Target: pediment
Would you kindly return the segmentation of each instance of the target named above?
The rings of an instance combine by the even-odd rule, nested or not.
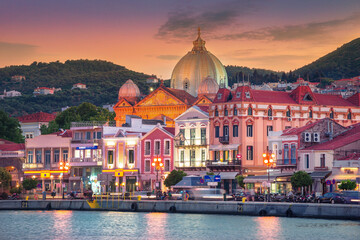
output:
[[[132,106],[129,102],[124,99],[120,99],[114,107],[115,108],[128,107],[132,107]]]
[[[212,104],[212,102],[209,98],[205,96],[201,96],[194,104],[195,105],[203,105],[210,106],[208,105]]]
[[[136,105],[137,107],[142,106],[158,106],[177,105],[184,105],[183,103],[174,97],[168,94],[164,91],[161,88],[160,90],[152,93],[145,98]]]
[[[208,115],[204,114],[193,107],[191,108],[190,108],[178,117],[177,116],[176,121],[181,120],[190,120],[203,119],[207,119],[209,118]]]

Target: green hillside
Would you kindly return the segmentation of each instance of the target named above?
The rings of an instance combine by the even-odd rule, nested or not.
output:
[[[149,86],[145,84],[145,79],[151,76],[144,74],[129,70],[124,67],[109,62],[97,60],[70,60],[63,63],[59,62],[43,63],[39,63],[35,62],[30,65],[14,66],[6,67],[0,69],[0,91],[7,90],[16,90],[21,92],[24,96],[13,98],[6,98],[0,101],[0,108],[14,116],[41,111],[48,112],[60,111],[62,107],[69,106],[76,106],[83,102],[89,102],[99,106],[116,103],[118,91],[122,84],[128,79],[132,79],[139,87],[142,94],[147,94],[149,90]],[[63,90],[51,95],[33,97],[33,90],[37,87],[51,87],[60,88]],[[83,90],[77,89],[71,90],[73,83],[83,83],[87,85],[87,89]],[[15,75],[22,75],[26,76],[26,80],[19,82],[15,82],[10,79]]]
[[[307,76],[308,74],[310,79],[330,78],[335,80],[345,78],[351,78],[360,75],[360,38],[357,39],[345,44],[334,51],[320,58],[312,63],[305,66],[294,71],[295,75]]]

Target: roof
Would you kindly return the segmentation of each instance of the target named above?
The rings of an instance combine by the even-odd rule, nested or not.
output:
[[[40,122],[49,122],[55,120],[56,116],[52,114],[41,112],[37,112],[39,113],[35,113],[19,117],[16,118],[22,123]]]
[[[326,121],[324,120],[329,118],[325,118],[320,120],[319,120],[315,122],[308,124],[302,127],[295,128],[291,128],[283,130],[283,134],[280,136],[296,135],[300,134],[305,131],[309,129],[323,121]],[[332,121],[331,118],[330,120]]]
[[[360,123],[348,127],[348,130],[337,136],[331,140],[323,143],[317,144],[306,148],[303,150],[334,150],[360,140]]]
[[[15,143],[4,139],[0,139],[0,151],[16,151],[25,150],[25,144],[21,143]]]
[[[357,106],[360,106],[360,94],[359,92],[354,94],[353,95],[346,99],[348,101],[352,103]]]
[[[56,132],[50,134],[54,135],[56,134],[57,136],[66,137],[70,137],[71,139],[72,135],[72,131],[67,129],[68,130],[63,130]]]
[[[75,84],[73,85],[85,85],[87,84],[79,83],[77,83]]]
[[[326,178],[333,172],[329,171],[315,171],[311,173],[310,174],[311,178],[319,178],[321,179]]]
[[[199,109],[206,113],[208,113],[209,106],[197,105],[198,108],[201,108]]]
[[[360,160],[360,153],[351,153],[351,154],[341,158],[337,159],[338,160]]]
[[[163,127],[163,129],[170,133],[170,134],[175,135],[175,128],[167,127]]]
[[[162,87],[167,89],[165,90],[167,91],[179,99],[188,104],[192,105],[197,99],[197,98],[193,96],[184,90],[182,90],[171,88],[167,88],[164,86]]]
[[[54,90],[53,88],[43,87],[38,87],[35,89],[41,89]]]

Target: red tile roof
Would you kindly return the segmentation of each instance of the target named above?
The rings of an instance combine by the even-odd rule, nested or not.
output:
[[[19,143],[15,143],[7,140],[1,139],[0,140],[0,151],[16,151],[25,150],[25,144],[20,143],[19,145]]]
[[[285,129],[283,132],[284,133],[280,136],[297,135],[298,135],[307,130],[311,128],[320,122],[325,120],[326,119],[322,119],[320,120],[319,120],[315,122],[308,124],[302,127],[294,128]]]
[[[352,103],[357,106],[360,106],[360,93],[356,93],[354,94],[348,98],[346,100]]]
[[[168,92],[176,97],[185,103],[189,105],[192,105],[197,99],[187,92],[186,91],[172,88],[168,88],[164,86],[163,85],[163,89],[164,89]]]
[[[198,107],[203,111],[207,113],[208,113],[209,107],[210,106],[197,105],[197,107]]]
[[[218,103],[227,102],[229,99],[231,95],[231,91],[228,89],[224,88],[220,88],[218,91],[214,100],[213,103]]]
[[[67,129],[63,131],[60,131],[52,133],[50,134],[54,135],[56,134],[57,136],[66,137],[70,137],[71,139],[72,135],[72,131],[68,129]]]
[[[354,104],[338,95],[324,94],[322,94],[314,93],[315,96],[317,101],[317,105],[337,106],[348,106],[350,107],[355,106]]]
[[[39,122],[49,122],[53,120],[55,120],[56,116],[52,114],[42,112],[38,112],[38,113],[31,114],[19,117],[16,118],[22,123]]]
[[[360,123],[356,124],[348,127],[349,130],[337,136],[333,139],[329,141],[315,145],[309,147],[304,149],[305,150],[334,150],[360,140]]]
[[[360,160],[360,153],[351,153],[351,154],[341,158],[335,160]]]
[[[163,127],[163,129],[170,133],[170,134],[175,135],[175,128],[167,127]]]

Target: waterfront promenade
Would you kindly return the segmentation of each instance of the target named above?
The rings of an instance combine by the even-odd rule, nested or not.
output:
[[[360,205],[330,204],[301,203],[251,202],[242,202],[206,201],[165,201],[149,200],[137,201],[133,200],[117,201],[99,201],[89,202],[85,200],[31,200],[27,201],[21,200],[5,200],[0,202],[0,210],[77,210],[100,211],[113,211],[152,212],[185,213],[218,214],[244,215],[255,216],[268,216],[291,217],[317,218],[332,219],[343,219],[360,220]]]

